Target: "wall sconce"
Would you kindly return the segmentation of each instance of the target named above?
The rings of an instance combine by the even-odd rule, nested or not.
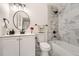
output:
[[[6,21],[9,23],[8,19],[4,18],[3,19],[3,20],[5,24],[5,26],[3,27],[7,28],[7,24]]]
[[[9,6],[13,7],[14,6],[15,6],[19,9],[20,6],[22,9],[26,7],[26,4],[20,3],[9,3]]]

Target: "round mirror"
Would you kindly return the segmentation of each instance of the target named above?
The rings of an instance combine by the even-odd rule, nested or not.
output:
[[[13,17],[13,23],[15,27],[19,30],[25,30],[29,27],[30,23],[30,19],[29,16],[26,12],[22,11],[19,11],[15,12],[15,13]]]

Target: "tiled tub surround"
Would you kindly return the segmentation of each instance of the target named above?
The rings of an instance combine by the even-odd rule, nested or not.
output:
[[[62,12],[62,16],[59,17],[59,31],[62,38],[62,40],[63,40],[74,45],[79,46],[79,6],[78,8],[79,4],[68,4],[63,13]]]
[[[50,41],[53,35],[52,31],[53,33],[53,30],[55,30],[58,32],[56,33],[61,35],[58,35],[57,36],[59,40],[60,36],[61,36],[61,40],[63,40],[70,43],[78,46],[79,44],[78,45],[79,41],[79,25],[78,27],[79,23],[79,19],[78,21],[79,17],[79,6],[78,8],[79,4],[75,4],[69,3],[71,4],[58,4],[59,6],[57,7],[56,8],[60,7],[60,8],[63,8],[60,14],[57,15],[53,13],[53,8],[54,10],[55,6],[53,7],[52,5],[48,5],[48,23],[49,27],[48,34],[48,38]],[[63,6],[64,7],[62,7],[60,6]],[[55,5],[57,5],[56,3]]]
[[[56,31],[56,34],[55,34],[58,40],[59,39],[60,39],[59,31],[58,28],[59,28],[58,25],[59,21],[58,23],[59,18],[59,14],[60,16],[62,11],[60,11],[64,9],[64,7],[62,5],[64,4],[49,4],[48,7],[48,40],[51,40],[52,39],[54,35],[53,31]],[[58,8],[59,8],[59,9],[58,10]]]
[[[58,39],[62,39],[60,37],[58,27],[59,29],[58,24],[58,19],[59,21],[58,17],[59,19],[59,13],[61,15],[59,12],[58,7],[59,6],[55,6],[56,4],[55,5],[53,4],[54,5],[50,4],[48,6],[48,35],[47,39],[48,37],[48,42],[51,46],[51,51],[50,49],[49,53],[51,57],[53,55],[54,57],[54,55],[53,51],[54,53],[53,48],[51,41]],[[57,10],[58,12],[58,13],[55,14],[54,11]],[[56,32],[54,35],[53,31],[57,31]],[[56,36],[56,38],[53,37]],[[60,4],[60,6],[61,6],[61,5]],[[63,9],[64,9],[64,8],[63,7]]]
[[[58,39],[59,39],[63,42],[61,44],[65,42],[66,43],[68,43],[66,44],[71,46],[69,47],[75,46],[73,47],[74,51],[73,55],[77,54],[78,55],[76,50],[79,50],[77,49],[79,46],[79,25],[78,27],[79,23],[79,6],[78,8],[79,4],[75,3],[77,4],[71,3],[69,4],[56,4],[54,5],[59,5],[60,8],[64,8],[60,11],[62,12],[57,15],[53,14],[52,12],[53,8],[50,7],[54,7],[52,5],[48,5],[48,23],[49,27],[48,34],[48,40],[51,41],[49,42],[51,45],[52,48],[51,53],[52,51],[51,55],[52,55],[52,52],[54,54],[53,55],[57,55],[55,54],[53,52],[54,52],[53,49],[54,49],[51,43],[50,43],[52,41],[50,40],[54,41],[54,38],[53,39],[54,34],[52,33],[54,29],[55,30],[57,31],[56,37],[57,35],[57,38],[55,40]],[[55,50],[56,48],[57,47],[61,47],[62,48],[67,46],[64,45],[63,47],[55,42],[53,43],[55,43],[54,46],[56,45]],[[70,51],[71,49],[72,51],[72,48],[68,48],[68,50],[66,48],[66,51],[69,51],[68,54]],[[72,55],[72,53],[71,53],[68,55]],[[59,51],[58,48],[57,50]],[[64,53],[63,55],[65,55]],[[63,50],[64,52],[64,49]]]

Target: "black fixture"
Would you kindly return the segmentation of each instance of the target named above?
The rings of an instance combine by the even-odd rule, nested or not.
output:
[[[49,26],[47,24],[44,26]]]
[[[5,26],[7,29],[7,25],[6,21],[9,23],[8,19],[4,18],[3,17],[4,24],[5,22]]]
[[[53,32],[54,36],[52,37],[57,38],[55,29]]]
[[[20,34],[25,34],[25,32],[23,28],[20,32]]]
[[[56,38],[56,35],[54,35],[54,38]]]
[[[9,31],[9,35],[15,34],[15,33],[14,29],[13,29]]]
[[[58,14],[58,10],[52,12],[56,13],[54,14]]]
[[[8,24],[9,22],[7,18],[3,18],[4,22],[5,21],[7,20]]]
[[[54,29],[53,34],[56,34],[56,31]]]
[[[34,25],[37,26],[37,24]]]
[[[4,22],[6,19],[7,18],[3,18]]]

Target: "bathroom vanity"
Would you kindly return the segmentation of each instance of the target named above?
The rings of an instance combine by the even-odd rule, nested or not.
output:
[[[1,28],[3,31],[4,32],[1,31],[0,35],[2,33],[1,37],[0,38],[0,56],[35,56],[35,34],[31,33],[27,33],[26,35],[26,32],[30,25],[30,18],[28,14],[29,13],[27,13],[23,10],[19,10],[19,8],[16,12],[14,9],[14,13],[12,9],[14,8],[11,9],[10,7],[10,12],[11,10],[12,12],[9,13],[11,14],[10,18],[12,18],[13,22],[13,25],[10,24],[12,24],[11,19],[9,22],[6,20],[9,20],[5,18],[2,20],[4,20],[3,24],[6,24]],[[16,3],[15,5],[17,5],[18,4],[19,7],[19,4],[20,3]],[[10,3],[9,5],[11,7],[12,7]],[[15,4],[14,3],[12,4],[13,5]],[[3,30],[4,27],[5,30]],[[18,32],[20,33],[17,33]]]
[[[0,55],[3,56],[35,56],[35,35],[33,34],[22,34],[18,35],[7,35],[0,37]]]

